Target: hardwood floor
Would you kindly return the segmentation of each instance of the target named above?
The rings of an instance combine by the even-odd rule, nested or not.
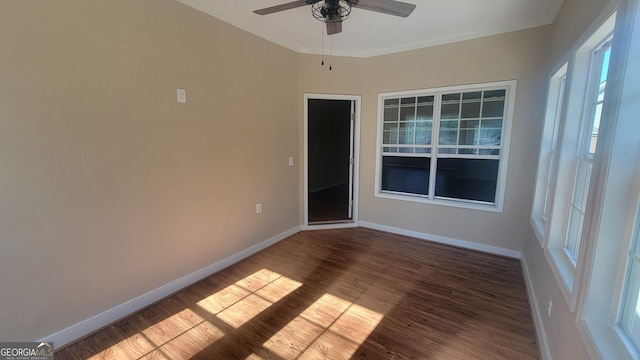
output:
[[[111,326],[56,352],[56,359],[377,359],[539,359],[520,264],[517,260],[432,243],[362,228],[348,229],[300,232],[253,256]]]

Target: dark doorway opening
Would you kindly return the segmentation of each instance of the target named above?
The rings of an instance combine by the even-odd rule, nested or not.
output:
[[[308,116],[308,195],[308,223],[324,223],[347,222],[352,220],[353,176],[353,125],[352,116],[354,101],[348,100],[308,99],[307,108]]]

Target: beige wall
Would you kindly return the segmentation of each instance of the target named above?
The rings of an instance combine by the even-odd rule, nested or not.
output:
[[[576,312],[571,312],[563,296],[541,247],[530,225],[526,230],[523,257],[530,279],[530,284],[533,288],[533,293],[530,293],[530,302],[537,305],[537,312],[542,315],[538,325],[544,329],[550,357],[554,359],[588,359],[589,355],[575,323],[577,319]],[[551,51],[548,58],[548,66],[549,72],[571,48],[603,10],[609,1],[603,0],[564,0],[563,5],[553,25],[551,36]],[[550,297],[553,301],[552,316],[547,318],[546,311],[547,302]]]
[[[320,66],[319,55],[302,55],[300,62],[300,92],[362,95],[360,179],[360,220],[367,222],[518,251],[522,250],[524,233],[530,208],[530,195],[533,182],[545,87],[545,72],[547,44],[550,27],[541,27],[510,33],[390,55],[362,59],[334,58],[332,71]],[[495,213],[385,199],[374,197],[377,109],[377,93],[385,92],[487,82],[517,79],[516,101],[504,209],[504,213]]]
[[[297,156],[298,146],[298,83],[291,70],[296,68],[298,55],[171,0],[23,0],[0,2],[0,341],[37,340],[297,226],[298,222],[298,171],[287,163],[288,156]],[[176,103],[176,87],[187,89],[187,104]],[[255,203],[263,202],[263,214],[255,215]]]
[[[362,95],[360,186],[360,220],[373,223],[524,252],[539,305],[546,306],[546,296],[553,296],[556,318],[544,324],[555,359],[567,358],[569,349],[586,354],[573,324],[575,316],[562,306],[563,299],[528,222],[545,91],[547,71],[604,6],[604,1],[566,0],[555,25],[385,56],[363,59],[334,57],[332,71],[320,66],[319,55],[298,55],[171,0],[0,1],[0,340],[35,340],[69,326],[233,254],[302,223],[301,167],[287,167],[287,157],[302,154],[302,93]],[[374,198],[377,93],[384,92],[513,79],[518,81],[504,213],[492,213]],[[187,104],[176,104],[175,88],[187,88]],[[256,216],[253,205],[262,201],[263,213]]]

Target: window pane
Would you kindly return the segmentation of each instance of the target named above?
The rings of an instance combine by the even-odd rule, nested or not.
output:
[[[445,130],[449,129],[453,129],[457,130],[459,122],[457,121],[459,120],[449,120],[447,121],[441,121],[440,124],[440,128],[441,130],[445,129]]]
[[[479,118],[480,114],[480,103],[479,101],[475,101],[473,102],[463,102],[462,107],[461,117],[464,118]]]
[[[578,161],[578,167],[576,176],[576,180],[573,197],[573,202],[575,207],[584,211],[586,203],[589,181],[592,164],[582,161]]]
[[[503,117],[504,113],[504,108],[505,102],[504,102],[506,91],[504,90],[494,90],[492,91],[485,91],[484,93],[482,115],[483,118],[488,117]]]
[[[424,195],[428,194],[429,182],[430,158],[426,157],[411,157],[383,156],[382,177],[382,190]]]
[[[458,152],[458,154],[477,154],[478,149],[459,149]]]
[[[491,159],[467,159],[445,158],[438,158],[436,174],[435,196],[481,201],[494,203],[495,199],[499,161]]]
[[[400,125],[399,132],[399,139],[398,143],[401,144],[414,144],[415,132],[415,127],[414,129],[415,124],[412,122],[407,123],[403,122],[402,122],[398,125]]]
[[[571,207],[570,212],[568,225],[566,242],[565,249],[570,259],[575,265],[577,262],[580,239],[584,217],[583,213],[574,207]]]
[[[640,346],[640,304],[639,300],[640,288],[640,264],[634,260],[630,260],[629,275],[626,289],[625,290],[626,295],[624,301],[621,320],[620,324],[624,331],[638,349]]]
[[[481,124],[482,128],[496,128],[501,129],[502,127],[502,120],[501,118],[499,119],[490,119],[492,120],[483,119]]]
[[[385,122],[390,121],[397,121],[399,116],[399,108],[398,103],[399,105],[399,99],[386,99],[384,102],[384,119],[383,119]]]
[[[500,155],[500,150],[498,149],[479,149],[478,152],[479,155]]]
[[[396,123],[386,123],[384,124],[383,135],[383,144],[397,144],[398,138],[398,124]]]
[[[425,97],[419,97],[418,99],[417,116],[417,120],[433,120],[433,110],[434,96],[427,96]]]
[[[463,129],[477,129],[479,126],[479,120],[462,120],[464,121],[460,121],[460,128]]]
[[[602,111],[602,107],[604,99],[607,79],[611,48],[609,47],[598,51],[596,55],[601,57],[601,65],[599,73],[598,85],[598,89],[593,116],[593,122],[591,128],[590,137],[588,143],[588,150],[589,154],[594,155],[596,150]]]
[[[592,164],[586,161],[578,161],[574,177],[573,190],[569,213],[569,217],[565,242],[565,248],[571,260],[576,264],[584,219],[584,212],[590,180]]]
[[[457,153],[457,149],[453,148],[439,148],[438,150],[438,154],[455,154]]]
[[[400,117],[400,121],[407,121],[414,120],[415,118],[416,109],[415,107],[416,101],[416,97],[411,97],[413,98],[402,98],[401,101]]]
[[[384,104],[385,107],[390,106],[397,106],[399,103],[399,99],[393,98],[395,99],[385,99]]]
[[[441,127],[439,134],[439,144],[442,145],[456,145],[457,143],[458,132],[454,129],[455,130],[442,129]]]
[[[460,130],[458,144],[461,145],[472,145],[476,144],[476,131],[474,130]]]
[[[482,93],[481,91],[474,91],[476,92],[471,92],[463,93],[462,98],[464,100],[474,100],[478,101],[481,99]]]
[[[455,102],[457,101],[458,103],[461,98],[461,94],[459,93],[452,93],[450,94],[443,94],[442,97],[442,101],[445,102],[453,101]]]
[[[501,145],[501,135],[502,131],[498,128],[484,128],[479,132],[478,145]]]
[[[431,144],[432,130],[432,121],[421,121],[416,123],[416,133],[415,144],[424,144],[426,145]]]
[[[488,101],[485,99],[482,110],[482,118],[491,117],[502,117],[504,112],[504,100],[494,101]]]
[[[454,94],[448,94],[442,95],[441,114],[441,119],[458,119],[460,114],[459,112],[460,108],[460,101],[461,93],[456,93]]]
[[[443,103],[441,107],[441,119],[455,119],[459,118],[459,102],[455,102],[457,103]]]
[[[504,99],[505,97],[506,92],[503,88],[499,90],[485,91],[484,93],[484,97],[485,101],[488,100],[497,100]]]

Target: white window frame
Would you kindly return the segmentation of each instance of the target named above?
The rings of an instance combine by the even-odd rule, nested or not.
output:
[[[580,278],[583,266],[582,249],[589,234],[592,202],[594,188],[593,171],[589,171],[586,191],[587,203],[585,207],[578,239],[578,258],[574,260],[566,248],[570,211],[572,204],[579,162],[587,161],[590,167],[594,156],[583,153],[582,148],[585,144],[586,128],[592,125],[593,114],[590,110],[593,103],[593,78],[595,73],[594,53],[610,37],[616,21],[616,6],[611,6],[603,13],[570,51],[558,133],[557,160],[552,170],[556,176],[552,191],[552,201],[543,234],[534,220],[532,224],[535,232],[542,235],[542,243],[545,247],[545,254],[570,310],[575,312],[581,283],[575,280]],[[537,192],[541,187],[537,187],[534,199],[545,196]],[[544,175],[544,170],[538,169],[538,176]],[[537,215],[534,206],[533,219]],[[537,179],[537,183],[545,180]],[[545,149],[541,149],[541,156]]]
[[[548,220],[550,213],[557,169],[555,165],[558,160],[557,142],[567,78],[568,66],[568,54],[551,72],[552,74],[548,81],[548,94],[542,135],[540,145],[540,149],[536,177],[536,183],[535,194],[532,206],[530,221],[539,242],[542,247],[546,246],[546,236],[548,224]]]
[[[517,80],[504,81],[444,87],[417,90],[382,93],[378,94],[378,116],[376,162],[375,197],[422,203],[448,206],[502,213],[503,208],[509,149]],[[447,157],[438,153],[437,136],[439,128],[440,96],[445,93],[496,90],[505,88],[505,107],[503,117],[500,150],[500,156],[490,155],[486,158],[497,158],[499,163],[496,188],[495,203],[489,203],[469,200],[435,197],[433,189],[435,185],[436,158],[442,158]],[[431,151],[430,192],[428,196],[382,191],[383,128],[384,114],[384,100],[390,98],[431,96],[435,96],[434,102],[432,136]],[[463,158],[465,155],[454,155],[455,158]]]
[[[640,0],[624,0],[620,6],[610,61],[610,72],[603,109],[603,114],[608,120],[600,129],[603,139],[596,150],[594,172],[599,175],[594,183],[593,219],[584,248],[584,274],[578,310],[578,327],[592,358],[615,359],[640,359],[640,352],[629,340],[619,326],[625,293],[624,288],[627,275],[627,263],[638,216],[637,212],[640,199],[640,125],[637,120],[640,107],[638,96],[640,92],[640,66],[635,59],[640,58]]]

